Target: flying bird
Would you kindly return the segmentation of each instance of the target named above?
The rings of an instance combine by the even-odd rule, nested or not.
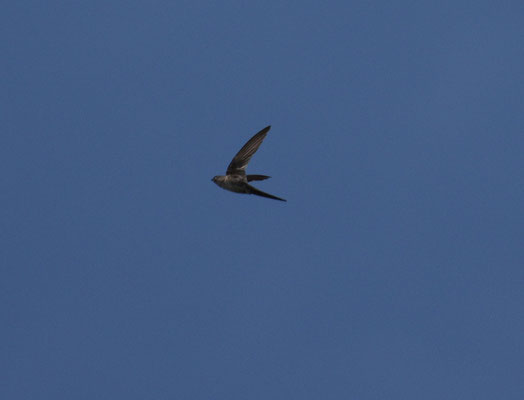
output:
[[[251,138],[240,150],[235,156],[227,168],[226,175],[218,175],[212,178],[212,181],[223,189],[238,193],[248,194],[252,194],[276,200],[285,201],[286,200],[264,192],[263,192],[247,183],[251,181],[260,181],[270,178],[270,176],[262,175],[246,175],[245,170],[250,160],[262,143],[271,127],[267,126]]]

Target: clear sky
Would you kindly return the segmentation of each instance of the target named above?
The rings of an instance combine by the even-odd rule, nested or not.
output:
[[[0,233],[1,399],[522,399],[524,385],[524,1],[192,1],[12,1],[3,3],[0,23],[1,59]],[[267,125],[273,126],[247,171],[273,176],[255,186],[286,199],[287,203],[224,191],[210,181],[214,175],[223,174],[232,157],[253,134]]]

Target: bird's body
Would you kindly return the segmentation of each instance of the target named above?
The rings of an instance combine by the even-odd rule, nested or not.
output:
[[[246,175],[245,170],[251,158],[258,149],[270,129],[270,125],[253,136],[242,148],[235,156],[227,168],[226,175],[218,175],[211,179],[216,184],[222,188],[236,193],[251,194],[282,201],[286,200],[261,191],[254,187],[248,184],[248,182],[268,179],[270,176],[260,175]]]
[[[217,176],[213,178],[215,183],[222,188],[233,192],[240,193],[246,193],[247,180],[245,176],[237,175],[226,175],[224,176]]]

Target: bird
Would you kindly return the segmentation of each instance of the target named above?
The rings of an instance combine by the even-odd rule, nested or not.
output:
[[[267,126],[256,134],[239,150],[230,163],[226,171],[226,175],[218,175],[213,177],[212,181],[220,187],[224,189],[237,193],[247,194],[251,194],[285,202],[286,200],[264,192],[248,184],[248,182],[265,180],[270,178],[270,176],[254,174],[255,175],[246,175],[245,170],[250,160],[262,143],[271,127]]]

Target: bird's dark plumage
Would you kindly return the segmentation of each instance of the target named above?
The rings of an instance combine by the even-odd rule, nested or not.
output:
[[[260,175],[247,175],[247,180],[248,182],[253,181],[258,181],[265,180],[270,178],[270,176]]]
[[[238,193],[251,194],[282,201],[286,200],[264,192],[248,184],[248,182],[264,180],[271,177],[264,175],[246,175],[245,170],[252,157],[259,148],[271,127],[267,126],[256,134],[240,149],[228,166],[225,176],[215,176],[212,181],[224,189]]]
[[[227,168],[226,175],[238,174],[239,175],[245,175],[245,170],[251,158],[258,149],[259,148],[271,127],[272,126],[268,126],[263,129],[252,137],[239,151],[235,156]]]

